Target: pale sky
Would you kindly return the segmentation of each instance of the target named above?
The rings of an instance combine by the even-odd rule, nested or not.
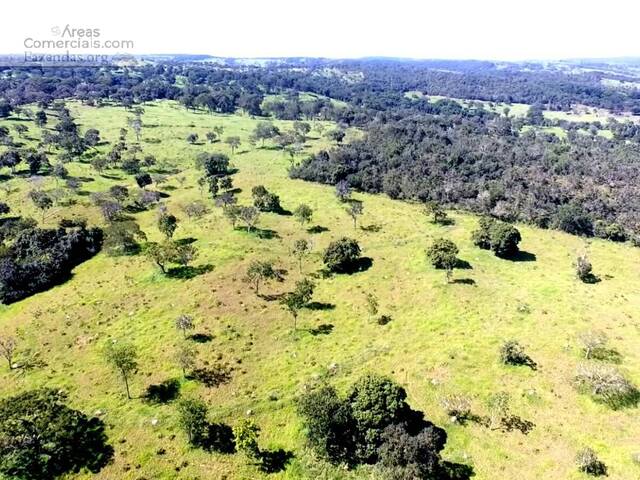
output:
[[[339,0],[211,0],[207,1],[177,0],[166,1],[108,0],[103,2],[71,0],[3,0],[3,21],[0,30],[0,53],[22,53],[26,50],[51,52],[51,49],[26,49],[25,39],[47,40],[60,38],[52,34],[52,28],[99,28],[101,40],[132,40],[135,48],[119,50],[131,53],[191,53],[241,57],[303,56],[346,58],[368,56],[393,56],[417,58],[465,58],[505,60],[640,56],[639,24],[640,1],[636,0],[527,0],[440,0],[436,1],[416,0],[361,1]]]

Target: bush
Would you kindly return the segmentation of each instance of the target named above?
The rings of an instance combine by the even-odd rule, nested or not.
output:
[[[104,422],[97,418],[90,418],[81,412],[70,408],[65,403],[66,397],[63,393],[50,389],[38,389],[0,400],[0,476],[8,478],[30,480],[48,480],[72,472],[76,473],[85,468],[95,474],[113,458],[113,448],[107,444]]]
[[[607,476],[607,467],[603,462],[599,460],[595,452],[589,448],[584,448],[578,452],[576,459],[576,463],[580,471],[589,475],[596,476]]]
[[[385,479],[393,480],[441,478],[438,474],[440,470],[440,450],[444,447],[441,443],[441,436],[437,430],[432,427],[427,427],[415,435],[411,435],[407,430],[406,426],[394,424],[385,428],[382,434],[382,443],[378,450],[380,462],[386,474]]]
[[[323,254],[323,261],[329,270],[336,273],[347,273],[353,271],[356,267],[361,255],[361,250],[356,240],[344,237],[336,241],[331,242]]]
[[[523,365],[535,368],[535,362],[524,352],[524,347],[514,340],[510,340],[503,343],[500,350],[500,359],[503,364],[518,365]]]
[[[579,391],[590,394],[597,401],[603,403],[615,409],[636,405],[640,398],[640,393],[635,385],[628,380],[615,368],[611,366],[597,363],[581,364],[577,370],[574,380],[575,384]]]
[[[575,265],[577,277],[584,283],[597,283],[597,277],[593,273],[592,265],[586,255],[582,255],[577,258]]]
[[[594,232],[593,222],[590,216],[577,204],[566,204],[559,207],[552,221],[552,225],[553,227],[571,234],[585,236],[592,236]]]
[[[509,258],[515,256],[519,252],[518,244],[521,240],[520,232],[512,225],[494,219],[489,217],[484,217],[480,219],[479,228],[472,233],[472,240],[475,245],[483,249],[492,250],[496,256],[503,258]]]
[[[268,192],[264,186],[257,186],[252,188],[252,196],[254,201],[254,205],[259,211],[266,212],[272,212],[277,213],[282,211],[282,208],[280,204],[280,200],[278,196],[272,193]]]
[[[457,262],[458,247],[450,240],[441,238],[435,240],[426,252],[427,257],[431,263],[436,268],[449,270],[454,268]]]
[[[355,423],[348,404],[342,401],[333,387],[324,386],[304,394],[297,399],[297,411],[305,421],[307,437],[311,445],[318,454],[335,464],[343,463],[350,464],[354,461],[353,456],[356,438]]]
[[[616,242],[623,242],[627,240],[627,235],[624,229],[620,224],[614,223],[608,224],[600,220],[596,222],[594,228],[594,236]]]
[[[453,422],[463,423],[471,416],[471,404],[468,398],[462,395],[452,395],[442,398],[441,403],[442,407]]]

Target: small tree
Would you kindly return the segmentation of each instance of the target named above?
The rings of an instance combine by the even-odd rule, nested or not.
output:
[[[136,348],[131,344],[112,341],[107,344],[107,348],[105,350],[105,357],[108,363],[121,375],[124,382],[128,399],[131,399],[129,381],[132,374],[136,371],[138,366],[137,359],[138,356]]]
[[[5,358],[8,364],[10,370],[13,369],[14,362],[13,361],[14,356],[17,345],[17,341],[14,337],[8,336],[10,337],[0,337],[0,355]]]
[[[369,292],[365,297],[367,305],[367,309],[369,316],[369,321],[379,313],[379,303],[378,299],[374,294]]]
[[[46,211],[50,209],[53,205],[53,200],[49,194],[43,191],[39,190],[32,190],[29,194],[30,198],[36,207],[42,211],[42,222],[44,222],[45,218]]]
[[[457,255],[459,251],[457,246],[450,240],[442,238],[437,238],[432,244],[427,251],[427,258],[436,269],[445,269],[447,282],[448,284],[451,280],[452,273],[458,262]]]
[[[176,354],[176,360],[178,364],[182,371],[184,377],[187,377],[187,372],[191,370],[195,367],[197,354],[195,350],[191,344],[184,342],[179,348]]]
[[[297,282],[294,291],[286,294],[281,301],[281,306],[292,315],[294,322],[294,331],[297,331],[297,320],[299,311],[307,305],[312,298],[315,285],[310,279],[304,279],[301,281]]]
[[[448,216],[445,210],[436,202],[426,202],[423,211],[424,215],[431,218],[431,223],[443,225],[449,222]]]
[[[515,340],[510,340],[503,343],[500,349],[500,359],[503,364],[508,365],[524,365],[535,369],[536,365],[529,355],[527,355],[523,346]]]
[[[212,131],[208,131],[205,135],[210,144],[215,142],[217,138],[217,134],[216,133]]]
[[[272,262],[255,260],[250,263],[245,276],[244,281],[252,285],[257,296],[259,293],[260,284],[272,280],[282,281],[282,274],[276,270]]]
[[[303,226],[311,221],[313,214],[313,210],[308,205],[304,204],[300,204],[294,211],[293,213],[298,222]]]
[[[166,212],[162,212],[158,218],[158,228],[163,235],[168,239],[172,238],[175,231],[177,227],[178,222],[177,218],[173,215]]]
[[[294,242],[292,253],[297,260],[298,260],[299,272],[302,273],[302,269],[303,259],[308,256],[311,250],[311,246],[309,242],[305,239],[299,239]]]
[[[357,218],[363,214],[363,202],[359,201],[352,200],[349,205],[346,209],[347,214],[351,217],[353,221],[354,229],[357,229]]]
[[[576,386],[579,391],[590,394],[595,400],[606,404],[612,408],[616,409],[637,404],[640,397],[640,393],[635,385],[628,380],[615,368],[611,366],[594,362],[583,364],[578,366],[574,380]]]
[[[350,198],[351,194],[351,189],[348,182],[345,180],[341,180],[336,184],[336,188],[335,193],[338,199],[342,202],[346,202]]]
[[[193,145],[194,144],[196,143],[199,137],[197,133],[190,133],[187,137],[187,142]]]
[[[252,461],[259,461],[261,456],[258,441],[260,429],[251,419],[243,419],[238,425],[233,428],[233,432],[235,440],[236,448]]]
[[[260,215],[260,211],[256,207],[250,206],[241,206],[236,210],[237,214],[237,218],[246,224],[248,232],[251,232],[254,227],[257,223],[259,219]]]
[[[225,143],[230,147],[232,155],[236,154],[235,153],[235,151],[241,144],[241,142],[240,137],[236,136],[230,136],[225,139]]]
[[[208,409],[205,403],[198,399],[183,399],[178,404],[179,423],[183,430],[186,434],[189,442],[192,446],[200,446],[206,437],[209,424],[207,420]]]
[[[193,317],[185,314],[182,314],[176,318],[175,324],[176,328],[183,333],[183,337],[186,338],[186,332],[195,328]]]

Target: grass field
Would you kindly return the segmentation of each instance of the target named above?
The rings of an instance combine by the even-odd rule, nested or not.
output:
[[[379,227],[356,231],[331,188],[287,178],[288,157],[276,149],[250,147],[247,141],[256,119],[188,112],[173,102],[145,104],[142,146],[162,163],[182,169],[161,188],[170,195],[164,203],[181,220],[175,238],[194,237],[201,254],[195,265],[213,265],[212,271],[187,280],[166,278],[143,256],[111,258],[102,253],[77,268],[69,282],[10,306],[0,306],[0,334],[18,333],[21,349],[39,351],[47,366],[21,375],[0,368],[0,396],[44,385],[65,388],[74,406],[92,414],[98,411],[109,427],[108,433],[116,451],[114,463],[94,476],[100,479],[252,479],[268,477],[238,455],[212,454],[188,448],[173,405],[151,406],[138,399],[127,401],[120,380],[103,361],[100,351],[108,338],[129,338],[140,350],[140,368],[131,385],[137,395],[149,384],[182,376],[173,356],[180,338],[174,327],[174,318],[183,313],[195,316],[197,332],[213,335],[211,342],[198,344],[200,363],[213,362],[220,357],[234,367],[231,383],[212,389],[182,380],[182,397],[199,396],[209,404],[212,420],[234,425],[249,412],[262,429],[261,447],[289,449],[295,455],[285,471],[267,476],[274,479],[374,479],[370,470],[343,471],[317,460],[305,446],[304,433],[291,401],[308,382],[324,377],[344,391],[363,372],[376,372],[392,377],[407,389],[410,404],[449,432],[445,458],[473,466],[478,480],[511,479],[581,479],[573,460],[578,449],[591,446],[608,466],[610,480],[639,478],[640,467],[632,462],[632,454],[640,451],[640,420],[637,409],[611,410],[574,391],[570,380],[582,357],[575,336],[587,329],[603,330],[622,357],[621,371],[640,384],[640,322],[640,248],[520,226],[525,261],[505,261],[471,245],[470,234],[478,222],[473,216],[454,212],[455,225],[440,228],[427,222],[417,206],[379,196],[356,194],[365,203],[361,225]],[[239,135],[244,143],[232,158],[241,203],[248,204],[252,185],[261,184],[280,195],[284,209],[292,210],[303,201],[314,208],[313,223],[329,230],[311,236],[290,216],[263,214],[259,227],[277,233],[269,240],[232,228],[217,208],[200,220],[188,220],[179,206],[200,197],[193,161],[198,151],[229,151],[224,143],[189,145],[185,139],[189,132],[203,134],[214,125],[224,125],[225,135]],[[294,335],[290,318],[277,303],[258,298],[241,280],[251,259],[269,258],[290,272],[285,282],[265,287],[265,294],[287,291],[300,276],[289,251],[294,239],[312,237],[315,252],[303,267],[307,275],[321,269],[320,252],[334,237],[354,236],[374,263],[365,273],[319,279],[315,301],[329,304],[324,310],[303,310]],[[510,395],[512,412],[536,424],[530,434],[496,432],[472,423],[466,426],[451,423],[440,406],[442,396],[462,392],[472,399],[474,413],[487,414],[487,397],[502,390]],[[444,274],[427,265],[424,252],[431,239],[441,236],[453,239],[471,268],[454,272],[460,283],[444,284]],[[90,108],[73,103],[70,108],[83,129],[98,128],[103,138],[114,143],[129,114],[119,107]],[[87,164],[71,163],[70,174],[87,179],[81,190],[92,193],[118,183],[134,187],[133,178],[113,169],[100,176]],[[513,338],[523,343],[540,368],[505,367],[497,360],[501,341]],[[585,248],[602,282],[588,286],[576,280],[572,262]],[[99,224],[101,218],[84,193],[76,206],[52,211],[45,223],[51,227],[71,210]],[[28,180],[20,179],[8,201],[17,213],[39,217],[27,199]],[[374,291],[392,321],[383,327],[367,317],[365,293]],[[160,240],[153,210],[135,215],[150,240]],[[325,146],[327,140],[311,138],[308,152]],[[90,478],[91,474],[78,474],[71,478]],[[39,135],[30,122],[31,135]]]

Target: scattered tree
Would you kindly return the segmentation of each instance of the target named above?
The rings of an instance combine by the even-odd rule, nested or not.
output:
[[[131,399],[129,383],[131,376],[137,369],[138,365],[137,360],[138,354],[136,349],[132,344],[122,342],[110,341],[105,349],[105,357],[108,363],[121,375],[125,385],[127,398]]]

